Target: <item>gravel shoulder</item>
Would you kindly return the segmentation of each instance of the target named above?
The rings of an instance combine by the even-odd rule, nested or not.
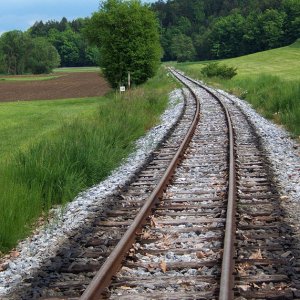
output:
[[[170,96],[170,106],[163,116],[161,124],[150,130],[147,135],[138,141],[136,151],[116,170],[103,182],[79,195],[76,199],[62,210],[55,210],[55,216],[51,222],[42,228],[39,228],[33,236],[21,242],[13,253],[0,263],[0,298],[6,295],[34,272],[38,267],[55,254],[61,244],[79,227],[84,223],[87,216],[93,212],[95,208],[101,206],[106,196],[111,195],[132,178],[133,174],[138,170],[179,117],[183,107],[182,92],[176,89]],[[299,222],[300,210],[300,144],[291,139],[286,131],[257,114],[248,103],[218,89],[225,101],[228,96],[246,113],[261,137],[262,143],[268,154],[269,159],[273,167],[276,181],[280,187],[282,203],[287,213],[287,219],[300,234],[300,226]]]
[[[236,97],[221,90],[216,90],[216,92],[223,96],[225,102],[227,97],[235,102],[248,117],[251,122],[254,126],[258,134],[261,138],[262,145],[266,152],[274,173],[274,179],[279,189],[280,195],[281,193],[282,207],[285,209],[287,222],[289,222],[291,227],[295,229],[300,238],[300,224],[299,220],[300,216],[300,143],[290,138],[290,136],[286,130],[259,115],[247,102]]]

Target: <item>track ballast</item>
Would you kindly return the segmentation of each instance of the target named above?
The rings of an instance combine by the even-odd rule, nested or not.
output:
[[[220,102],[218,93],[203,86],[177,72],[172,71],[189,89],[184,90],[187,105],[183,116],[170,136],[153,155],[153,160],[137,175],[136,180],[114,198],[114,204],[76,235],[68,245],[29,283],[27,288],[14,295],[17,299],[79,299],[99,299],[99,297],[115,299],[294,299],[299,298],[299,253],[293,231],[284,221],[284,212],[280,205],[280,199],[267,158],[260,144],[260,140],[251,123],[238,107],[229,98]],[[153,201],[146,210],[148,215],[142,217],[130,235],[128,233],[143,209],[144,205],[153,195]],[[164,177],[175,154],[178,157],[170,175],[165,178],[164,186],[157,188],[158,181]],[[177,153],[188,130],[193,134],[187,141],[182,153]],[[200,102],[200,113],[194,104]],[[129,241],[124,241],[124,234],[129,236]],[[188,129],[195,122],[195,130]],[[114,256],[119,260],[114,265]],[[117,253],[121,243],[123,248]],[[157,196],[152,194],[157,190]]]

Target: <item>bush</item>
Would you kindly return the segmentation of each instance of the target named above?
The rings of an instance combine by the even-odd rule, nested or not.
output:
[[[222,65],[218,63],[210,63],[204,67],[201,71],[202,74],[207,77],[220,77],[224,79],[230,79],[236,75],[237,75],[237,68],[228,66],[224,64]]]
[[[34,74],[51,73],[54,68],[60,66],[60,57],[55,47],[49,43],[46,39],[42,38],[33,38],[30,52],[30,56],[28,59],[26,68]]]

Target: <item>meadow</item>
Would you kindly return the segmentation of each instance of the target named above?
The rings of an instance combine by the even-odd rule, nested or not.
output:
[[[0,137],[1,141],[0,156],[0,160],[7,158],[20,149],[25,150],[27,149],[29,145],[37,141],[50,132],[59,128],[64,122],[69,121],[79,116],[84,119],[94,112],[99,106],[104,105],[108,100],[104,98],[91,97],[93,98],[64,99],[56,100],[31,101],[5,102],[0,103]]]
[[[300,137],[300,40],[291,45],[267,51],[230,59],[219,61],[227,65],[237,67],[238,75],[229,80],[224,80],[217,78],[204,78],[200,71],[208,62],[200,62],[176,64],[177,67],[194,77],[201,79],[210,84],[216,87],[224,89],[248,101],[259,112],[266,117],[282,125],[295,137]]]
[[[24,75],[26,76],[15,76],[17,77],[10,76],[4,77],[0,77],[0,85],[2,81],[3,82],[7,82],[24,81],[40,81],[49,80],[61,77],[56,75],[48,76],[28,76]]]
[[[55,205],[63,205],[74,198],[81,191],[94,184],[99,182],[109,175],[134,148],[134,141],[159,121],[159,117],[166,107],[168,100],[168,93],[177,85],[172,78],[166,76],[165,71],[161,70],[158,75],[142,86],[135,88],[124,94],[111,92],[105,96],[91,99],[78,99],[13,103],[1,103],[2,112],[1,119],[6,117],[6,122],[1,122],[0,127],[3,140],[7,139],[5,147],[1,149],[0,170],[0,251],[5,252],[14,247],[19,240],[27,236],[33,229],[38,219],[43,215],[47,215],[48,210]]]
[[[61,68],[56,68],[52,71],[54,72],[57,73],[64,72],[62,73],[69,72],[67,73],[74,72],[98,72],[98,73],[102,70],[98,67],[65,67]]]

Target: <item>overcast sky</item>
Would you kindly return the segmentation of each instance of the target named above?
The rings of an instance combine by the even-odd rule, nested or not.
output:
[[[88,17],[94,12],[98,10],[99,4],[99,0],[0,0],[0,36],[4,31],[16,30],[14,29],[25,31],[37,21],[44,20],[42,21],[53,20],[61,20],[62,16],[70,20],[80,17]],[[155,0],[145,0],[142,2],[155,2]]]

